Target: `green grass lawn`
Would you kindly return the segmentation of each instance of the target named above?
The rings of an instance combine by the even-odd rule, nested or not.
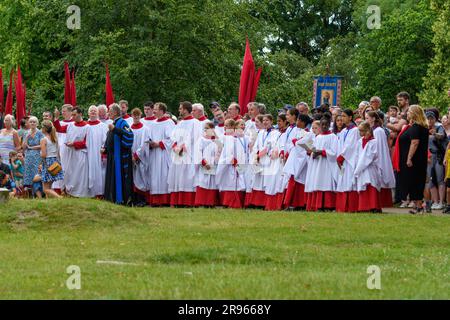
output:
[[[95,200],[64,199],[60,200],[13,200],[6,204],[0,204],[0,299],[450,299],[450,216],[417,216],[388,214],[376,215],[356,214],[346,215],[326,213],[270,213],[254,210],[141,208],[137,209],[126,208]],[[381,268],[381,290],[367,290],[367,267],[374,264]],[[81,290],[68,290],[66,267],[77,264],[81,270]],[[128,264],[105,264],[100,261],[114,261]]]

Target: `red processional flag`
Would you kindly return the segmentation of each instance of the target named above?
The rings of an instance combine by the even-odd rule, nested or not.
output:
[[[0,113],[3,113],[4,107],[4,86],[3,79],[2,70],[0,67]]]
[[[65,75],[65,82],[64,99],[64,103],[67,104],[72,104],[71,89],[71,81],[69,67],[68,62],[66,62],[64,63]]]
[[[258,91],[259,83],[262,71],[262,68],[259,68],[255,75],[253,83],[253,88],[250,100],[250,102],[255,101],[256,101],[257,91]]]
[[[254,69],[254,63],[250,48],[248,37],[246,40],[246,46],[243,63],[240,80],[239,98],[240,112],[241,115],[245,115],[248,111],[247,108],[247,104],[249,103],[248,99],[249,79],[253,77]]]
[[[72,76],[71,80],[70,85],[71,101],[70,104],[75,107],[77,104],[76,86],[75,81],[75,73],[76,72],[72,71]]]
[[[261,67],[255,74],[255,66],[251,51],[249,41],[247,37],[246,42],[246,47],[244,57],[243,64],[240,81],[239,98],[239,104],[241,108],[240,113],[241,115],[245,115],[248,111],[247,106],[249,102],[255,101],[262,71]]]
[[[8,115],[12,115],[13,107],[13,95],[12,93],[13,85],[14,69],[12,69],[10,75],[10,79],[9,84],[6,101],[5,108],[5,115],[10,114]]]
[[[115,102],[114,100],[114,96],[112,87],[110,79],[110,75],[109,71],[108,64],[106,64],[106,83],[105,87],[106,93],[106,104],[109,109],[109,106]]]
[[[22,118],[26,116],[25,97],[25,93],[22,76],[20,68],[20,64],[18,67],[15,89],[16,87],[16,120],[19,126],[22,119]]]

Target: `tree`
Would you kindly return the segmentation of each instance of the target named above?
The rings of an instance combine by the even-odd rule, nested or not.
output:
[[[248,5],[231,0],[216,1],[210,0],[143,0],[121,1],[81,0],[76,3],[81,9],[81,30],[70,30],[65,26],[68,15],[66,11],[72,1],[66,0],[3,0],[0,9],[0,48],[3,54],[0,58],[0,65],[6,70],[19,63],[23,66],[29,93],[35,96],[33,110],[37,113],[63,103],[63,66],[65,59],[75,68],[80,105],[86,108],[90,105],[104,102],[105,69],[104,64],[108,62],[111,72],[111,79],[117,99],[126,98],[132,106],[141,106],[145,100],[164,101],[175,111],[180,100],[208,102],[212,100],[230,101],[236,98],[238,93],[240,69],[245,45],[245,35],[249,36],[254,47],[263,47],[263,28],[257,19],[250,15]]]
[[[300,54],[311,61],[317,62],[319,59],[323,50],[328,46],[330,40],[338,36],[344,36],[355,29],[352,19],[353,7],[353,1],[349,0],[296,0],[292,1],[280,0],[265,0],[261,1],[255,1],[253,14],[262,20],[267,22],[271,28],[271,31],[267,38],[268,46],[271,51],[291,50]]]
[[[312,79],[313,75],[312,70],[312,64],[305,58],[299,54],[291,51],[283,50],[281,51],[272,53],[268,55],[266,63],[263,70],[259,93],[257,100],[265,103],[268,109],[272,114],[276,114],[278,109],[282,108],[286,104],[294,104],[305,100],[309,103],[312,99],[312,94],[313,84]]]
[[[414,7],[390,15],[382,21],[381,28],[372,30],[364,34],[358,42],[358,48],[356,57],[357,71],[359,79],[357,92],[360,98],[368,99],[371,95],[380,95],[388,104],[394,104],[396,94],[401,91],[408,91],[411,95],[413,102],[417,102],[419,93],[423,85],[423,78],[426,74],[428,65],[433,57],[433,45],[432,41],[433,35],[432,25],[435,17],[433,12],[429,8],[426,0]]]
[[[448,1],[438,0],[432,0],[432,7],[436,12],[438,16],[433,26],[434,35],[433,42],[435,55],[432,62],[429,67],[426,77],[424,79],[424,89],[420,95],[420,103],[427,107],[434,106],[439,108],[444,111],[450,106],[450,100],[447,93],[450,88],[450,27],[449,23],[450,19],[450,4]]]

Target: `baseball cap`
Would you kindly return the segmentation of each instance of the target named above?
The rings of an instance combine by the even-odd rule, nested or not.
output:
[[[212,108],[220,108],[220,104],[216,101],[214,101],[210,103],[209,107]]]

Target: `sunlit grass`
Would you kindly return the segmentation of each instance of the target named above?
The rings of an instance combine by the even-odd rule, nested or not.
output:
[[[270,213],[254,210],[139,208],[126,208],[95,200],[66,199],[62,200],[14,200],[0,207],[0,298],[7,299],[383,299],[450,299],[449,238],[450,216],[373,215],[363,214],[346,215],[326,213]],[[82,290],[69,290],[66,286],[66,267],[77,264],[81,269]],[[381,269],[382,290],[368,290],[366,284],[368,276],[367,267],[371,265],[378,265]]]

